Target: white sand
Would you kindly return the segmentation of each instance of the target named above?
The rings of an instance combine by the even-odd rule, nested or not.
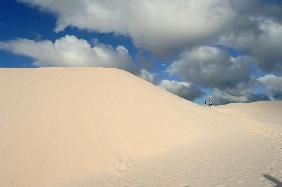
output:
[[[162,90],[149,83],[121,70],[98,68],[43,68],[41,69],[0,69],[0,186],[7,187],[75,187],[108,186],[219,186],[280,186],[282,179],[282,125],[281,120],[282,102],[262,102],[247,104],[235,104],[210,108],[196,105]]]

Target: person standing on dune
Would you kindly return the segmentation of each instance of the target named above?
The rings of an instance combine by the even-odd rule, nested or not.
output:
[[[213,105],[213,101],[212,100],[209,104],[209,106],[212,106]]]

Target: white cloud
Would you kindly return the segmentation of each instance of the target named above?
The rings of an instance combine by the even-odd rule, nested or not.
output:
[[[272,74],[261,77],[256,80],[261,84],[266,87],[267,90],[270,97],[270,98],[275,99],[282,99],[282,77],[276,76]]]
[[[67,35],[59,39],[54,42],[48,40],[40,41],[36,41],[25,39],[18,39],[5,42],[0,42],[0,48],[14,53],[30,57],[35,60],[34,64],[37,66],[91,66],[112,67],[130,70],[134,67],[131,62],[131,57],[129,56],[128,51],[125,47],[121,46],[114,48],[110,46],[99,43],[96,43],[93,48],[86,40],[80,39],[71,35]]]
[[[205,46],[201,46],[184,52],[180,55],[179,59],[174,62],[169,66],[167,71],[172,75],[177,75],[181,76],[183,80],[203,85],[203,86],[213,88],[215,87],[220,88],[229,87],[237,84],[243,81],[248,81],[250,78],[250,65],[252,61],[249,57],[242,57],[234,58],[230,57],[228,53],[224,50],[219,49],[215,47]]]
[[[276,22],[271,19],[252,18],[253,25],[250,24],[247,30],[240,28],[240,30],[221,37],[221,43],[228,46],[233,47],[244,53],[246,53],[255,58],[259,67],[263,70],[269,72],[282,72],[282,55],[281,51],[282,47],[282,24]]]
[[[269,100],[269,99],[265,94],[253,93],[251,88],[253,84],[251,81],[247,83],[245,82],[243,82],[233,86],[234,87],[230,87],[219,89],[217,88],[213,89],[212,95],[211,98],[215,105],[218,105],[230,103],[240,103],[253,102],[263,100]]]
[[[258,0],[232,0],[233,7],[238,11],[240,16],[257,17],[264,17],[268,18],[270,17],[274,19],[279,22],[282,22],[282,11],[281,0],[279,3],[279,0],[270,1]]]
[[[252,87],[256,84],[251,75],[251,65],[255,63],[255,62],[252,58],[243,56],[235,58],[229,55],[226,50],[208,46],[201,46],[184,52],[180,55],[179,59],[172,63],[167,70],[171,75],[178,75],[184,80],[198,85],[199,84],[206,88],[210,88],[212,93],[211,94],[212,101],[217,105],[222,104],[226,104],[232,102],[251,102],[261,100],[266,100],[270,99],[266,95],[253,93]]]
[[[237,103],[248,102],[248,95],[243,95],[235,96],[225,91],[219,90],[220,89],[216,89],[213,91],[213,95],[212,97],[214,101],[214,102],[216,105],[231,103]]]
[[[156,79],[157,75],[149,72],[146,70],[145,69],[141,69],[139,74],[138,75],[139,77],[154,84],[156,83]]]
[[[162,80],[159,85],[161,88],[166,90],[179,96],[180,97],[185,98],[185,99],[193,101],[194,100],[198,97],[202,95],[203,93],[202,91],[194,86],[190,83],[186,82],[180,82],[168,80]]]
[[[84,29],[106,33],[111,32],[131,37],[137,47],[142,48],[161,54],[174,51],[182,47],[192,46],[204,42],[210,38],[221,32],[231,24],[235,14],[231,4],[231,0],[165,0],[140,0],[136,1],[128,0],[122,0],[118,1],[114,0],[62,0],[58,1],[54,0],[19,0],[22,2],[39,7],[44,10],[52,12],[57,16],[57,22],[56,31],[61,31],[68,26],[72,26]]]

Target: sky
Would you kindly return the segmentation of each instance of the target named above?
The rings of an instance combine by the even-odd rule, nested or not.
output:
[[[276,0],[135,0],[36,0],[0,0],[0,67],[6,68],[49,67],[102,67],[123,69],[183,98],[201,104],[206,100],[217,105],[241,102],[251,102],[265,100],[282,100],[282,0]]]

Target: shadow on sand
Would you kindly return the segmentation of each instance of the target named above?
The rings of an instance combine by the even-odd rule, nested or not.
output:
[[[263,176],[274,184],[274,187],[282,187],[282,182],[275,178],[269,175],[265,174],[263,174]]]

